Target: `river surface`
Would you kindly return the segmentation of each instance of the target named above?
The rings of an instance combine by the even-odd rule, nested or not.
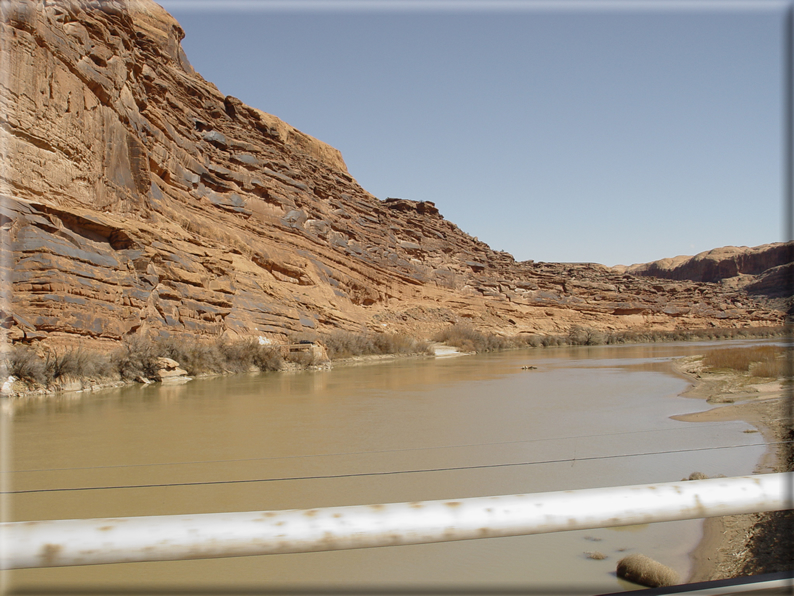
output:
[[[314,371],[226,376],[175,385],[134,386],[23,402],[6,412],[4,490],[15,491],[5,502],[5,520],[59,519],[272,510],[458,498],[677,481],[697,470],[711,476],[749,474],[765,451],[761,437],[745,422],[694,423],[671,420],[670,416],[709,409],[703,401],[678,396],[689,384],[671,372],[669,359],[740,342],[713,342],[539,349],[437,359],[408,359]],[[309,593],[313,588],[435,591],[459,587],[498,590],[613,592],[632,588],[614,576],[616,562],[627,553],[640,552],[674,567],[685,580],[691,570],[689,554],[701,538],[702,520],[530,536],[320,553],[12,571],[5,578],[13,588],[56,590],[153,588],[210,591],[289,588],[294,593]],[[605,554],[603,561],[586,557],[592,550]]]

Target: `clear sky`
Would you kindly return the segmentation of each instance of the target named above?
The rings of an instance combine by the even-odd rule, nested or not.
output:
[[[206,1],[160,0],[187,32],[182,44],[194,68],[220,89],[341,150],[351,175],[373,196],[433,201],[444,217],[497,250],[507,250],[519,260],[600,262],[607,265],[639,263],[728,245],[751,246],[783,240],[783,2],[634,1],[474,2],[438,1]]]

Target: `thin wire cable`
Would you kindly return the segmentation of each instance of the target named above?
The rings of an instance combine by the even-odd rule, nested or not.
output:
[[[453,445],[430,447],[417,447],[370,451],[344,452],[317,454],[228,459],[132,464],[123,464],[100,466],[69,467],[17,470],[1,470],[0,474],[8,474],[38,472],[91,470],[145,467],[169,466],[266,461],[330,457],[338,457],[356,455],[372,455],[392,453],[438,450],[510,445],[554,441],[560,441],[612,437],[653,432],[668,432],[674,430],[702,430],[694,427],[682,427],[678,429],[652,429],[629,431],[605,434],[578,435],[574,436],[545,438],[471,444]],[[729,421],[721,423],[710,423],[710,428],[733,425],[737,421]]]
[[[158,488],[222,485],[260,483],[305,480],[321,480],[423,473],[474,470],[537,465],[614,459],[706,451],[777,445],[794,443],[794,441],[764,443],[695,448],[628,454],[620,454],[605,456],[591,456],[527,462],[514,462],[426,469],[382,471],[378,472],[365,472],[342,474],[289,477],[189,482],[174,483],[108,486],[31,489],[11,491],[5,491],[0,494],[20,494],[66,492],[101,490]]]

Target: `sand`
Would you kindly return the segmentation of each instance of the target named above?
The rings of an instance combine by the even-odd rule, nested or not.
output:
[[[698,356],[678,360],[674,365],[676,372],[691,381],[692,385],[683,395],[689,397],[704,399],[710,404],[724,404],[702,412],[673,417],[683,421],[720,421],[743,420],[757,429],[769,446],[753,473],[787,472],[791,463],[788,446],[774,444],[788,440],[790,427],[788,406],[791,398],[780,381],[762,382],[745,374],[713,374],[703,370]],[[705,519],[703,539],[692,553],[693,569],[688,582],[722,579],[794,568],[790,543],[791,512],[779,512],[718,517]]]

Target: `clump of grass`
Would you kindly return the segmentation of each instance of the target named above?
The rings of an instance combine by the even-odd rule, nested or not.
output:
[[[752,376],[766,378],[780,378],[788,376],[788,369],[785,356],[773,360],[755,363],[751,369]]]
[[[766,346],[743,347],[713,350],[704,355],[703,364],[708,370],[733,370],[741,372],[751,372],[754,376],[763,377],[779,377],[785,375],[785,349],[780,346]]]

